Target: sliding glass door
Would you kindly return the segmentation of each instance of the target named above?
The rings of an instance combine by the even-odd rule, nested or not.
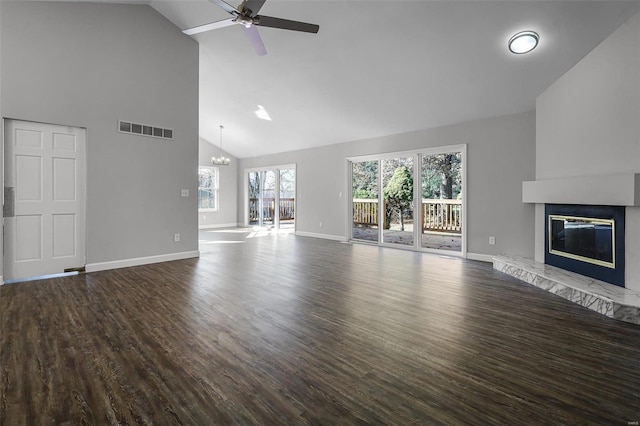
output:
[[[246,210],[247,214],[246,225],[275,229],[295,229],[295,204],[296,182],[296,171],[295,166],[286,166],[263,169],[246,170],[247,194]]]
[[[466,145],[427,149],[416,151],[348,159],[351,196],[350,207],[350,240],[427,251],[438,251],[465,256],[464,227],[464,178]]]
[[[382,236],[382,242],[386,243],[412,247],[414,243],[414,222],[413,218],[414,182],[413,174],[414,156],[399,157],[382,160],[382,191],[384,222]]]
[[[421,214],[422,230],[421,247],[424,248],[462,252],[462,151],[422,156],[421,166],[422,170],[422,193]]]
[[[279,196],[278,211],[279,229],[293,229],[295,225],[295,203],[296,181],[296,172],[295,168],[288,168],[284,169],[279,169]]]
[[[351,162],[352,168],[352,215],[351,238],[355,240],[378,242],[379,238],[379,213],[378,202],[379,194],[378,175],[379,161],[367,161],[357,162]]]
[[[268,171],[263,171],[249,172],[248,176],[249,188],[249,215],[248,224],[262,227],[273,225],[274,221],[275,193],[275,172],[270,170]]]

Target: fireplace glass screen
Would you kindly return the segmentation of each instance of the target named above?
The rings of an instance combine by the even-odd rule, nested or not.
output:
[[[556,255],[611,268],[615,268],[615,229],[614,220],[556,215],[549,215],[549,252]]]

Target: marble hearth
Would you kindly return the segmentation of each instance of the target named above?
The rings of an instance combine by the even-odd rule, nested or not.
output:
[[[526,258],[513,256],[497,256],[493,258],[493,268],[535,286],[611,318],[640,325],[640,292],[620,287],[587,277]]]

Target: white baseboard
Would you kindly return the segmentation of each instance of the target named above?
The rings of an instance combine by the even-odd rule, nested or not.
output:
[[[199,251],[190,251],[188,252],[183,252],[161,255],[112,261],[88,264],[85,267],[87,273],[106,270],[137,266],[156,263],[200,257]]]
[[[206,229],[214,229],[223,228],[240,227],[240,224],[236,223],[229,223],[227,224],[217,224],[201,225],[197,228],[201,230]]]
[[[496,255],[491,255],[475,253],[469,253],[468,251],[467,255],[467,259],[481,261],[486,262],[493,263],[493,257]]]
[[[317,238],[330,240],[343,242],[348,240],[343,236],[334,235],[326,234],[312,233],[308,232],[296,231],[295,235],[298,236]]]

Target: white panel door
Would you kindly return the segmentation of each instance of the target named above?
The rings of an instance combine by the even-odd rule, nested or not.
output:
[[[4,177],[5,181],[4,220],[5,231],[4,270],[4,280],[12,280],[64,272],[68,268],[76,268],[85,266],[85,184],[86,180],[85,151],[85,129],[13,120],[5,120],[5,162]]]

